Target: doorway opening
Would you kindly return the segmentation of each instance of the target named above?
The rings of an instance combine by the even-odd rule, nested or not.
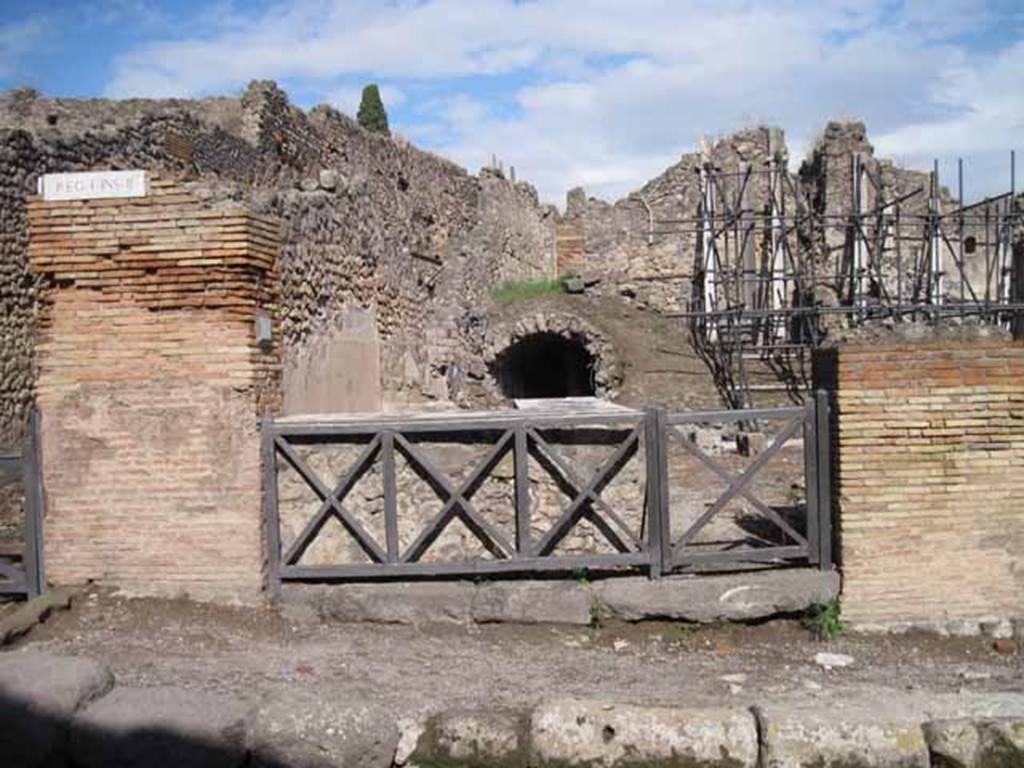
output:
[[[584,337],[574,334],[568,337],[554,332],[538,332],[519,338],[496,357],[491,367],[503,396],[512,399],[581,397],[596,395],[594,357],[587,348]]]

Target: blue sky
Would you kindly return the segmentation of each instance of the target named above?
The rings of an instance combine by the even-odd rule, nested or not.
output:
[[[969,197],[1000,190],[1008,185],[1008,150],[1024,148],[1024,4],[1019,0],[771,0],[292,0],[163,0],[0,0],[0,89],[29,85],[54,96],[197,96],[240,92],[251,78],[275,78],[301,107],[326,101],[352,114],[364,82],[380,82],[393,127],[418,145],[439,152],[475,170],[496,155],[538,186],[543,199],[561,203],[566,188],[583,184],[591,194],[613,198],[635,188],[692,149],[701,135],[726,133],[751,123],[772,123],[785,128],[795,165],[829,117],[864,119],[879,153],[915,167],[928,167],[935,156],[950,170],[958,155],[967,160]]]

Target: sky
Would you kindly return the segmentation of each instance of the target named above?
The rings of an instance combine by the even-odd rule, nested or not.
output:
[[[786,132],[794,168],[829,119],[863,119],[878,154],[924,170],[938,157],[944,184],[953,181],[956,157],[965,158],[968,199],[1009,189],[1009,151],[1024,149],[1024,0],[455,0],[0,0],[0,90],[29,85],[50,96],[187,97],[240,93],[251,79],[275,79],[302,108],[326,102],[354,115],[363,84],[379,82],[393,129],[419,146],[451,158],[474,172],[496,156],[538,187],[542,200],[562,204],[566,190],[580,184],[592,195],[612,199],[637,188],[692,150],[702,135],[718,136],[752,124],[780,125]]]

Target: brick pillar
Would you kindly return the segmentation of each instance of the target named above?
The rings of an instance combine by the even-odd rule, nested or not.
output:
[[[838,417],[838,485],[844,616],[856,623],[929,623],[1024,616],[1024,345],[1003,340],[983,339],[850,344],[833,351],[818,369],[833,381]]]
[[[236,207],[209,207],[172,181],[152,178],[148,197],[133,199],[29,203],[30,267],[44,278],[44,303],[37,330],[38,406],[42,414],[44,472],[47,495],[44,548],[48,575],[54,583],[102,582],[136,594],[187,595],[199,599],[252,602],[259,598],[263,580],[260,467],[258,419],[261,412],[277,407],[280,368],[277,344],[258,344],[255,327],[258,312],[274,316],[277,279],[278,226]]]
[[[574,218],[558,222],[556,226],[556,259],[558,275],[577,274],[585,267],[585,242],[582,219]]]

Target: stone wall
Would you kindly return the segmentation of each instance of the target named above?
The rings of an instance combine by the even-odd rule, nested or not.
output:
[[[476,178],[450,162],[397,140],[368,133],[347,117],[326,106],[305,112],[289,104],[286,94],[271,82],[254,83],[241,98],[182,100],[49,99],[29,90],[0,94],[0,192],[4,197],[4,266],[0,297],[14,307],[5,320],[4,365],[17,374],[4,377],[0,433],[20,436],[32,396],[32,308],[36,299],[34,282],[21,265],[27,236],[21,208],[39,173],[114,168],[139,168],[185,174],[202,181],[209,194],[247,201],[253,209],[283,220],[280,332],[286,355],[286,386],[323,372],[308,370],[322,344],[350,332],[352,319],[374,331],[366,346],[377,349],[379,377],[351,384],[387,407],[453,399],[454,371],[468,367],[463,334],[493,288],[500,283],[554,275],[554,211],[539,205],[533,188],[489,171]],[[348,400],[317,404],[318,409],[345,409]]]
[[[201,201],[197,190],[164,178],[151,178],[149,196],[135,199],[28,203],[31,270],[42,279],[42,303],[37,352],[37,402],[42,415],[43,466],[48,498],[44,548],[49,578],[57,584],[94,580],[144,594],[189,594],[197,598],[254,601],[262,586],[261,488],[258,415],[278,408],[280,346],[256,341],[256,313],[276,314],[278,227],[230,202]]]
[[[785,170],[789,155],[781,129],[757,126],[705,143],[699,152],[689,153],[642,187],[613,204],[589,197],[579,187],[567,193],[566,212],[559,222],[558,255],[560,270],[583,274],[592,292],[623,295],[641,306],[668,313],[686,309],[691,296],[695,256],[699,251],[700,169],[705,164],[715,170],[719,191],[716,207],[719,252],[729,262],[736,263],[735,215],[748,215],[760,253],[769,223],[767,215],[771,193],[766,172],[773,160]],[[897,167],[892,161],[876,157],[863,122],[828,122],[800,167],[788,173],[782,197],[787,218],[799,213],[802,224],[788,233],[790,248],[814,259],[816,301],[830,305],[851,300],[851,285],[835,278],[845,258],[850,258],[850,214],[854,213],[853,174],[856,157],[862,169],[862,210],[872,212],[879,192],[892,203],[884,212],[890,217],[900,214],[900,227],[886,220],[889,238],[884,256],[880,285],[872,286],[875,275],[865,274],[862,292],[876,299],[885,294],[893,304],[901,291],[904,302],[927,297],[927,285],[914,286],[912,274],[929,247],[925,233],[931,187],[931,174]],[[936,189],[946,242],[942,247],[943,292],[948,299],[959,299],[963,282],[956,260],[962,257],[966,278],[979,299],[996,299],[1000,265],[986,264],[994,258],[998,201],[971,207],[965,216],[963,240],[975,243],[960,253],[958,203],[945,186]],[[865,251],[871,250],[879,234],[877,223],[870,216],[862,225]],[[737,205],[745,167],[754,172],[746,187],[746,209]],[[965,283],[963,297],[973,298]],[[893,238],[899,237],[899,256]],[[731,304],[742,297],[729,296]]]
[[[835,386],[838,417],[838,505],[842,556],[844,616],[857,623],[944,623],[1024,616],[1024,511],[1020,503],[1024,489],[1024,346],[1001,337],[980,335],[974,338],[875,339],[849,342],[818,362],[819,382]]]
[[[746,129],[709,143],[703,152],[689,153],[641,188],[614,203],[587,197],[582,188],[569,191],[559,239],[559,262],[583,276],[595,293],[626,296],[641,306],[664,312],[685,311],[690,294],[698,236],[695,220],[701,200],[699,167],[706,161],[722,173],[723,195],[726,199],[738,189],[740,169],[748,165],[755,171],[764,171],[771,156],[778,154],[784,159],[787,153],[782,131],[776,128],[761,127]],[[764,175],[755,175],[747,187],[750,212],[761,217],[770,195]],[[582,244],[572,235],[582,236]]]
[[[253,197],[263,209],[281,217],[285,224],[282,258],[282,327],[286,350],[286,391],[294,373],[306,367],[307,350],[350,328],[352,318],[362,316],[375,325],[380,349],[380,399],[386,409],[457,399],[452,372],[469,366],[464,330],[488,299],[489,292],[500,283],[554,276],[554,211],[539,205],[534,188],[487,170],[475,178],[450,162],[387,137],[365,132],[351,120],[329,107],[318,107],[308,114],[287,105],[282,93],[270,83],[252,85],[244,100],[248,113],[258,116],[250,127],[261,153],[282,158],[272,177],[257,180]]]
[[[20,444],[33,402],[33,371],[32,366],[34,329],[36,309],[35,279],[29,272],[27,262],[27,234],[24,192],[29,181],[25,169],[18,166],[18,158],[31,154],[30,142],[24,134],[0,134],[0,306],[0,333],[3,339],[0,382],[0,445],[11,448]]]
[[[351,120],[326,106],[304,113],[273,83],[254,83],[241,98],[117,101],[50,99],[28,90],[0,95],[0,194],[2,202],[0,297],[5,306],[0,436],[17,443],[34,402],[43,410],[49,496],[47,553],[55,581],[97,578],[133,590],[250,599],[259,585],[258,413],[294,410],[361,410],[457,399],[458,372],[472,366],[467,334],[496,284],[554,274],[554,217],[529,186],[487,171],[475,178],[452,163],[395,140],[367,133]],[[142,167],[158,180],[154,186],[178,243],[148,244],[121,230],[146,224],[122,218],[136,203],[101,202],[52,207],[31,203],[39,218],[31,235],[33,270],[28,269],[29,229],[26,202],[43,173]],[[274,344],[266,350],[252,348],[255,309],[268,311]],[[65,251],[68,221],[88,217],[70,252]],[[3,529],[20,504],[16,493],[3,502]],[[212,255],[195,244],[212,237],[229,245]],[[213,261],[170,264],[162,258],[173,251],[181,261],[198,255]],[[269,233],[260,222],[268,217],[282,224]]]
[[[32,92],[0,93],[0,301],[6,309],[0,316],[4,342],[0,353],[3,375],[0,385],[0,443],[14,444],[22,439],[34,398],[36,371],[33,364],[39,281],[28,269],[28,225],[25,200],[34,192],[37,178],[43,173],[132,167],[162,168],[179,173],[190,165],[175,153],[169,139],[195,133],[199,126],[193,114],[181,107],[157,109],[158,102],[138,100],[123,103],[100,100],[45,100]],[[228,163],[212,159],[236,156],[238,148],[223,152],[225,133],[219,128],[213,128],[193,159],[209,167],[223,167]]]

